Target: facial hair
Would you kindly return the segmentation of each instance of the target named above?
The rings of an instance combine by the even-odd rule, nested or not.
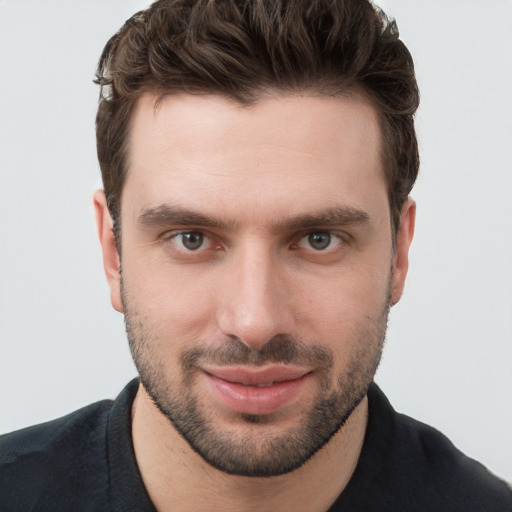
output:
[[[339,375],[333,375],[334,353],[319,342],[308,343],[283,335],[274,336],[259,349],[251,348],[234,336],[213,343],[200,343],[183,351],[179,362],[180,374],[171,379],[162,358],[155,350],[157,336],[152,333],[139,313],[132,309],[122,281],[122,293],[126,327],[130,348],[142,385],[156,406],[192,448],[211,466],[228,474],[257,477],[271,477],[291,472],[304,464],[340,430],[365,396],[380,362],[385,336],[390,305],[389,288],[386,300],[375,318],[367,318],[365,324],[352,334],[352,339],[339,341],[354,348],[345,367]],[[219,365],[261,366],[270,363],[314,367],[319,391],[309,408],[302,413],[300,424],[278,432],[271,428],[276,419],[276,414],[255,415],[239,413],[239,419],[246,427],[236,430],[219,426],[214,414],[207,412],[193,386],[204,363]]]

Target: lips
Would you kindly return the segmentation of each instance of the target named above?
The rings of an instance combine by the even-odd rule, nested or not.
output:
[[[264,368],[250,369],[246,367],[202,367],[212,390],[219,400],[230,409],[236,412],[256,415],[267,414],[275,412],[294,400],[305,385],[311,372],[310,369],[281,365]]]

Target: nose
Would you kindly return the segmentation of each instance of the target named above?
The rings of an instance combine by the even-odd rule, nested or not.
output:
[[[259,349],[277,335],[288,335],[293,334],[294,318],[292,303],[292,296],[289,286],[285,264],[267,250],[247,247],[231,257],[222,289],[218,315],[218,325],[224,336],[235,337],[251,348]]]

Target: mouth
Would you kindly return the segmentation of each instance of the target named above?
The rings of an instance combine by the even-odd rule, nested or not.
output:
[[[264,368],[234,367],[203,367],[202,369],[216,398],[231,410],[236,412],[257,415],[272,413],[295,401],[305,386],[312,372],[311,369],[291,367],[283,365]]]

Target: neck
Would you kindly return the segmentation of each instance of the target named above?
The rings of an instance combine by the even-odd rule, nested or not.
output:
[[[284,475],[263,478],[228,475],[210,466],[198,455],[178,433],[172,425],[158,410],[141,386],[133,403],[132,416],[132,433],[136,459],[144,484],[153,503],[159,512],[174,511],[182,512],[189,511],[199,512],[215,510],[236,511],[257,511],[294,510],[298,512],[327,511],[345,487],[353,473],[362,448],[367,423],[368,405],[366,397],[353,412],[341,430],[320,450],[300,468]]]

